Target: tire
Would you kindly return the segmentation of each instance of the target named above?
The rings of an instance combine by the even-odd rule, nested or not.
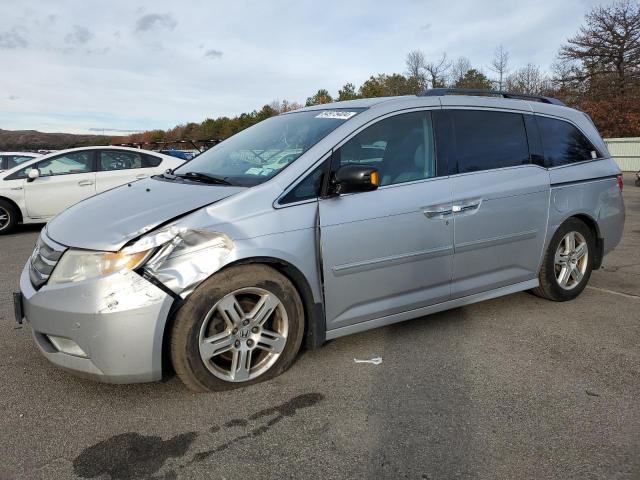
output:
[[[233,266],[216,274],[201,284],[190,296],[177,314],[171,332],[170,344],[172,364],[178,376],[189,389],[199,392],[228,390],[242,387],[270,379],[282,373],[293,363],[302,343],[305,322],[303,305],[296,289],[289,279],[271,267],[260,264]]]
[[[19,213],[14,205],[4,200],[0,199],[0,235],[8,234],[14,230],[18,222],[19,217]]]
[[[594,256],[596,252],[594,235],[591,229],[582,221],[576,218],[570,218],[560,226],[553,236],[544,257],[539,274],[539,286],[531,291],[536,295],[554,301],[567,301],[576,298],[585,288],[589,280],[593,267]],[[567,247],[566,238],[573,234],[575,248],[572,253]],[[585,250],[583,256],[578,245],[584,245]],[[556,252],[560,254],[556,258]],[[566,267],[566,273],[562,272]],[[562,281],[566,279],[566,283]]]

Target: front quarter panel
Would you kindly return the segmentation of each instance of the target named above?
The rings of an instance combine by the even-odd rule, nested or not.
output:
[[[178,221],[175,225],[185,232],[182,236],[196,240],[187,254],[176,256],[167,256],[166,260],[152,258],[145,270],[182,298],[186,298],[198,285],[221,269],[238,262],[256,259],[267,259],[284,263],[293,267],[303,275],[311,290],[314,302],[318,303],[322,300],[317,264],[316,229],[317,201],[275,210],[270,204],[263,210],[252,214],[235,212],[233,197],[226,202],[199,210]],[[225,217],[236,218],[232,221],[220,221]],[[239,206],[247,203],[238,201]]]
[[[5,198],[10,200],[16,204],[21,211],[23,218],[27,216],[25,207],[24,186],[25,179],[6,180],[2,179],[0,181],[0,198]]]

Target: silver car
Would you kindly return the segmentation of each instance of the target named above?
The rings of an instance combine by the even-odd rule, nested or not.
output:
[[[500,93],[482,96],[473,92],[432,90],[420,96],[367,99],[310,107],[268,119],[234,136],[173,171],[116,188],[86,200],[58,215],[44,229],[20,279],[21,293],[15,294],[16,317],[30,323],[36,344],[49,361],[72,372],[106,382],[141,382],[158,380],[171,366],[189,388],[200,391],[236,388],[272,378],[290,367],[303,343],[311,349],[330,339],[525,290],[554,301],[572,300],[582,292],[591,274],[621,239],[625,215],[620,171],[588,116],[553,99]]]

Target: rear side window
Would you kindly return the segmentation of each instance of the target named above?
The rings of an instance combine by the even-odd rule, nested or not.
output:
[[[142,167],[145,168],[150,168],[157,167],[162,163],[162,159],[153,155],[146,154],[142,154]]]
[[[34,158],[35,157],[27,156],[14,156],[10,157],[6,157],[7,159],[7,164],[6,168],[11,169],[25,162]]]
[[[142,166],[142,154],[134,152],[115,150],[105,150],[100,151],[99,170],[104,171],[123,170],[141,168]]]
[[[29,156],[15,155],[5,155],[0,157],[0,170],[8,170],[13,168],[28,160],[30,160],[34,157]]]
[[[523,116],[515,113],[497,112],[474,110],[453,110],[449,112],[454,142],[453,155],[457,161],[459,173],[487,170],[521,165],[530,163],[529,152]]]
[[[123,170],[143,168],[150,168],[159,166],[163,162],[161,158],[141,152],[137,152],[117,150],[100,150],[99,170],[104,171]]]
[[[576,127],[569,123],[564,121],[545,117],[537,117],[537,121],[542,139],[546,167],[552,167],[599,158],[599,154],[592,144]]]

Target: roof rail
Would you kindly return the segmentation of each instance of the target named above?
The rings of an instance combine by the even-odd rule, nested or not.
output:
[[[433,96],[456,95],[485,96],[493,96],[510,99],[515,99],[536,101],[544,103],[562,106],[566,106],[563,102],[555,98],[543,96],[493,90],[477,89],[436,88],[427,89],[418,96]]]

